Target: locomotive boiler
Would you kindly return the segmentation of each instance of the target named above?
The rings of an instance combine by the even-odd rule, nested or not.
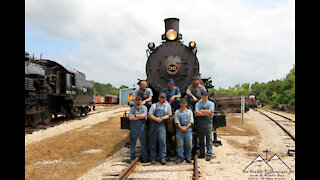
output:
[[[54,61],[46,59],[32,59],[26,51],[25,53],[25,126],[31,125],[30,126],[34,127],[41,123],[48,124],[51,120],[53,114],[56,118],[58,114],[63,115],[69,118],[73,117],[79,114],[85,116],[90,111],[90,107],[94,106],[93,91],[94,86],[92,81],[86,81],[85,74],[74,69],[65,67]]]
[[[159,93],[167,86],[167,80],[170,78],[175,81],[175,85],[179,87],[182,95],[185,95],[187,88],[192,82],[192,76],[199,76],[199,62],[197,56],[197,50],[196,43],[193,41],[190,42],[188,46],[184,45],[182,41],[182,35],[179,31],[179,18],[168,18],[164,20],[165,24],[165,33],[160,37],[163,41],[159,46],[155,46],[153,42],[148,43],[147,55],[146,72],[148,85],[152,90],[154,95],[153,98],[153,102],[157,102],[157,98]],[[203,82],[208,82],[208,79],[203,79],[202,83],[208,88],[213,87],[210,82],[206,84]]]

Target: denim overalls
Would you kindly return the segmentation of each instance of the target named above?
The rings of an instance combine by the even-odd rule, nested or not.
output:
[[[149,137],[150,141],[150,151],[151,161],[156,159],[156,152],[157,142],[159,139],[159,156],[160,160],[162,160],[166,158],[166,130],[165,123],[166,125],[166,120],[164,120],[160,123],[159,123],[155,121],[151,120],[150,125]],[[166,115],[165,113],[165,109],[166,107],[164,103],[161,107],[158,102],[157,104],[156,102],[156,108],[154,113],[152,114],[156,117],[162,117]]]
[[[192,129],[190,128],[185,132],[181,132],[179,127],[177,125],[176,133],[177,151],[178,159],[180,160],[184,160],[184,156],[187,159],[191,160],[192,141]],[[190,123],[190,118],[188,114],[188,110],[187,108],[185,112],[182,111],[182,109],[179,109],[179,117],[181,127],[186,126]]]
[[[198,131],[197,129],[199,139],[200,153],[201,157],[203,155],[204,157],[205,153],[205,145],[207,149],[207,154],[208,156],[212,156],[212,131],[213,127],[212,123],[212,119],[213,113],[210,117],[204,116],[200,116],[196,117],[197,125]],[[209,102],[210,104],[209,100],[208,100],[205,105],[202,101],[198,102],[200,106],[199,110],[210,110],[210,108],[208,106]],[[206,138],[206,142],[205,144],[204,138]]]
[[[145,161],[147,161],[148,155],[147,150],[146,125],[146,120],[144,119],[137,119],[139,120],[134,120],[130,121],[130,156],[131,160],[135,159],[136,155],[135,150],[137,139],[139,137],[141,145],[142,153],[142,159]],[[142,107],[138,108],[135,107],[137,106],[133,106],[133,113],[134,115],[143,114],[143,109]]]

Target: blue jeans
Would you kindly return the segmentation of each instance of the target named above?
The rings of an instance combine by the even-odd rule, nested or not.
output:
[[[142,160],[147,161],[148,155],[147,151],[146,126],[145,119],[140,119],[138,120],[130,121],[130,156],[131,160],[135,159],[136,156],[135,149],[138,136],[141,144],[142,154]]]
[[[192,141],[192,130],[190,127],[187,132],[182,133],[180,132],[180,128],[177,128],[176,131],[176,135],[177,151],[178,159],[181,160],[187,159],[191,160]]]
[[[198,117],[197,118],[198,133],[200,150],[200,155],[205,155],[205,146],[207,149],[207,154],[208,156],[212,156],[212,132],[213,126],[211,120],[210,122],[210,118],[206,118]],[[206,138],[206,143],[205,141]]]
[[[150,124],[149,137],[150,153],[151,161],[156,159],[156,155],[157,149],[156,150],[157,145],[157,141],[159,141],[159,156],[160,160],[166,159],[166,130],[165,125],[164,123],[160,124],[152,120],[151,120]]]
[[[146,102],[145,105],[147,107],[148,111],[152,105],[152,102],[150,101],[148,102]],[[132,99],[132,101],[130,101],[129,106],[132,107],[136,104],[135,103]]]

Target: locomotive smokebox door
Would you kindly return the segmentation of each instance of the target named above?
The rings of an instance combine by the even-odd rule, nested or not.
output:
[[[130,129],[130,122],[129,117],[126,112],[126,110],[124,114],[122,118],[121,116],[121,129]]]

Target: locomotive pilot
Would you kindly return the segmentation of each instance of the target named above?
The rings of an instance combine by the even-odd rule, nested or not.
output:
[[[188,97],[188,104],[192,110],[194,109],[194,105],[201,99],[201,92],[206,91],[206,89],[204,85],[200,84],[200,77],[198,76],[194,76],[192,79],[192,84],[188,86],[186,93]]]
[[[174,80],[170,78],[169,80],[168,78],[167,86],[168,87],[164,88],[162,92],[165,93],[166,93],[167,98],[166,103],[167,101],[172,108],[174,112],[175,111],[180,108],[179,107],[179,106],[181,95],[179,88],[180,87],[175,86]]]
[[[205,146],[207,150],[206,156],[206,160],[209,161],[211,160],[212,152],[212,132],[213,126],[212,122],[215,105],[212,101],[208,100],[208,92],[204,90],[201,94],[201,100],[195,104],[195,113],[196,119],[195,117],[195,122],[197,125],[197,135],[199,139],[200,153],[199,159],[200,158],[204,158],[205,154]],[[206,138],[206,144],[205,142],[204,138],[205,140]]]
[[[166,120],[169,119],[172,114],[171,107],[168,103],[165,103],[166,99],[166,94],[161,92],[158,98],[159,102],[152,104],[152,105],[149,111],[150,126],[149,129],[149,136],[150,154],[151,164],[155,164],[156,156],[157,148],[156,150],[157,144],[158,141],[159,143],[159,156],[160,162],[162,165],[166,164],[166,150],[167,152],[166,143]]]
[[[143,163],[147,162],[148,155],[147,148],[147,139],[146,134],[147,136],[146,128],[146,124],[147,110],[146,106],[142,105],[142,100],[140,96],[135,97],[135,105],[131,108],[129,113],[130,127],[130,155],[131,161],[135,159],[136,155],[135,152],[135,148],[138,136],[141,144],[142,154],[142,163]]]
[[[149,88],[147,88],[147,81],[144,80],[139,83],[139,85],[140,87],[135,90],[133,96],[133,100],[135,100],[135,97],[140,96],[142,99],[142,105],[145,105],[147,108],[148,109],[151,107],[152,103],[152,98],[153,94],[151,89]],[[132,101],[129,103],[130,107],[134,106],[135,102],[136,101]]]
[[[193,112],[191,110],[187,109],[187,100],[186,98],[182,98],[180,104],[181,108],[175,111],[174,123],[177,125],[176,134],[176,140],[177,146],[176,148],[178,157],[177,164],[183,162],[185,158],[187,163],[191,163],[191,159],[192,141],[192,131],[191,126],[194,122],[193,116]]]

